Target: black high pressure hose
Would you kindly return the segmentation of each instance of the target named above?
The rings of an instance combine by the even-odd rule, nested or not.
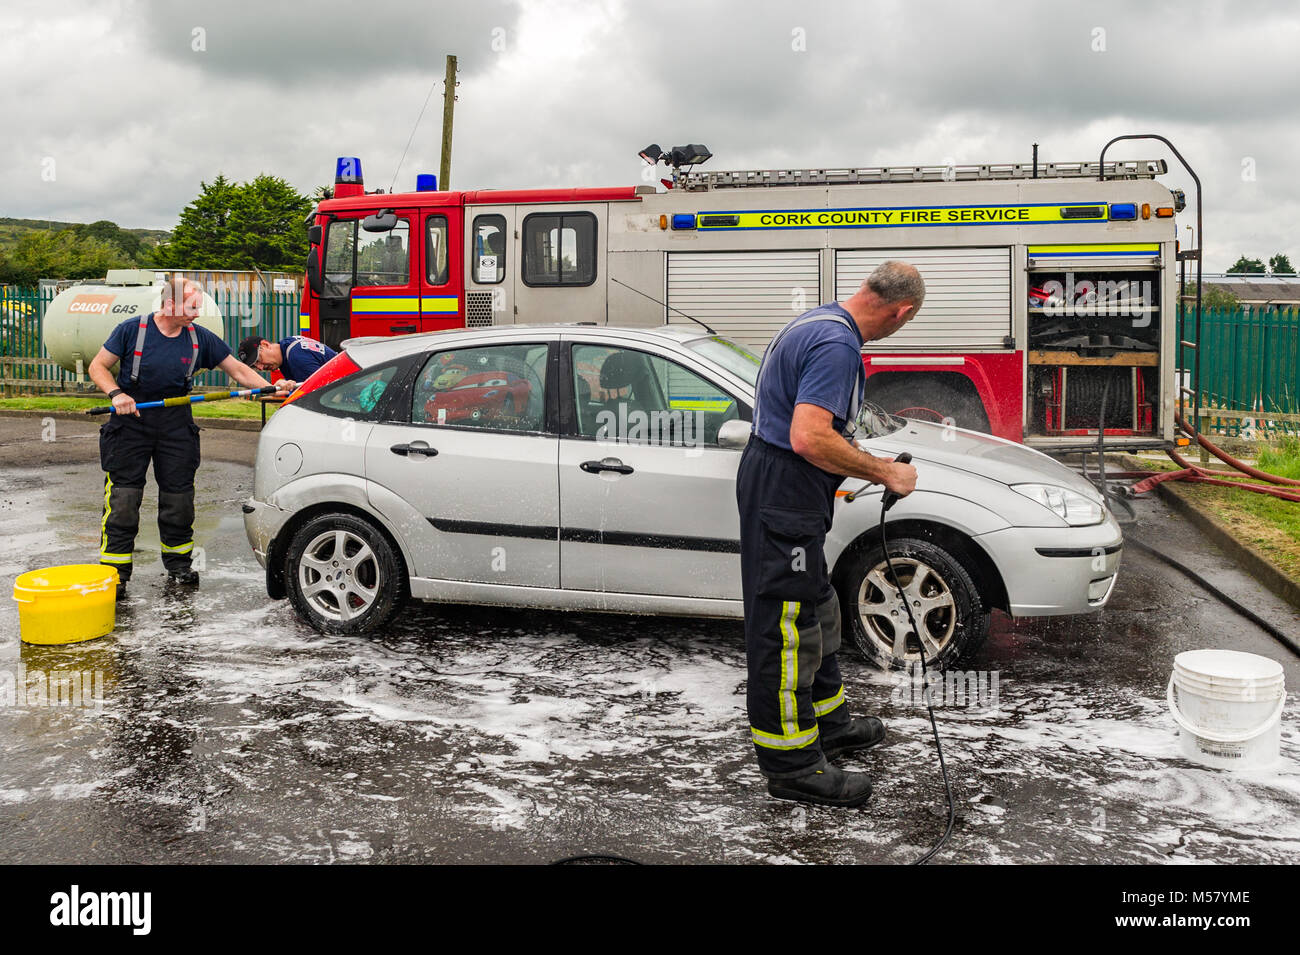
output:
[[[1267,621],[1178,560],[1135,538],[1126,535],[1125,543],[1131,545],[1177,570],[1219,601],[1252,622],[1293,652],[1300,653],[1300,644],[1291,636]],[[1106,473],[1104,438],[1105,426],[1105,411],[1110,381],[1109,375],[1102,390],[1096,455],[1098,460],[1098,478],[1093,482],[1103,497],[1103,502],[1111,505],[1120,504],[1127,515],[1123,518],[1116,514],[1117,521],[1123,526],[1130,526],[1136,523],[1136,511],[1130,501],[1111,493]],[[1085,451],[1083,458],[1084,477],[1088,478]]]
[[[955,825],[955,809],[954,800],[939,737],[928,684],[928,671],[923,639],[889,554],[885,531],[886,513],[899,499],[899,495],[886,489],[882,496],[880,528],[881,550],[890,574],[906,613],[913,632],[916,636],[921,659],[923,692],[930,720],[946,794],[948,809],[948,817],[945,831],[938,841],[923,855],[910,864],[923,865],[939,851],[952,833]],[[912,460],[910,452],[904,452],[895,459],[897,463],[908,463]]]

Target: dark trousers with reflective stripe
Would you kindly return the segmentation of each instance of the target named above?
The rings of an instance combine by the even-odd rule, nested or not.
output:
[[[131,578],[132,558],[147,470],[152,463],[159,490],[158,523],[164,567],[170,572],[188,570],[193,557],[194,479],[200,460],[198,428],[194,424],[188,407],[143,411],[141,419],[131,415],[113,415],[100,429],[100,461],[105,474],[104,500],[101,527],[100,562],[116,567],[122,580]]]
[[[842,634],[838,599],[830,581],[823,548],[833,511],[834,494],[842,479],[822,471],[795,454],[753,436],[744,451],[737,476],[737,497],[740,516],[741,562],[748,669],[747,699],[750,727],[760,768],[768,778],[791,778],[825,767],[819,739],[847,727],[850,719],[837,660]]]

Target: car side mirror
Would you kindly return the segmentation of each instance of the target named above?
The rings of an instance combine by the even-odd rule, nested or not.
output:
[[[720,448],[738,450],[744,450],[749,440],[751,426],[750,422],[737,419],[732,419],[722,423],[717,433],[717,442]]]
[[[308,228],[308,239],[310,244],[314,246],[319,246],[323,236],[323,231],[321,225],[313,225]]]

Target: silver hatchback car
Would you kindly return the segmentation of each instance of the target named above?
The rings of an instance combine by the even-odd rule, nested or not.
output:
[[[320,631],[364,633],[380,628],[407,596],[430,601],[570,610],[728,617],[742,616],[735,473],[748,433],[759,358],[725,338],[677,325],[656,329],[558,325],[497,327],[348,341],[342,352],[303,384],[260,434],[253,494],[243,505],[247,533],[273,598],[288,598],[301,616]],[[853,643],[879,667],[904,666],[918,659],[921,640],[931,661],[953,664],[975,653],[986,635],[993,607],[1016,617],[1086,613],[1104,606],[1113,588],[1122,551],[1122,532],[1091,483],[1041,452],[983,434],[893,417],[869,406],[860,420],[859,445],[879,457],[912,453],[918,488],[888,513],[887,540],[895,572],[924,632],[912,634],[880,547],[880,486],[846,500],[861,482],[847,481],[825,547]]]

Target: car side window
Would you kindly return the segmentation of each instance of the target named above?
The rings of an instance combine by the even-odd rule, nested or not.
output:
[[[571,352],[578,434],[595,439],[687,447],[717,445],[717,433],[723,422],[741,417],[737,400],[719,387],[676,362],[649,353],[614,347],[575,344]]]
[[[415,382],[411,412],[412,423],[476,428],[503,432],[538,432],[545,429],[545,383],[548,346],[544,343],[498,345],[441,351],[431,354],[425,362]]]

